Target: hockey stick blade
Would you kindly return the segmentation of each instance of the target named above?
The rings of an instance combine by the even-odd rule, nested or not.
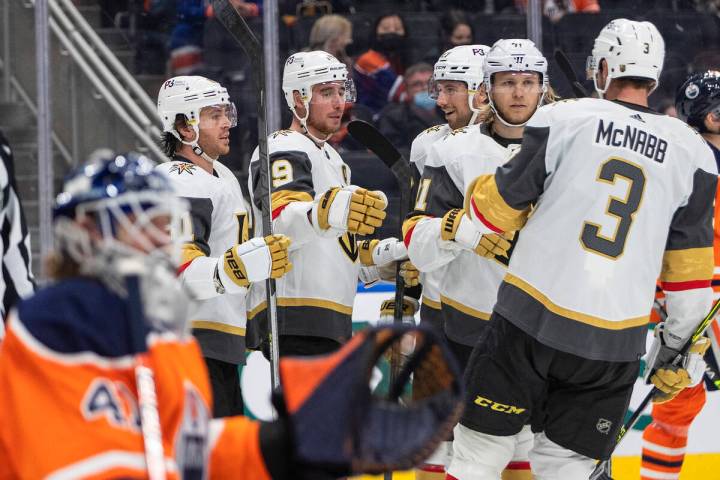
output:
[[[413,177],[412,168],[395,146],[372,125],[366,122],[359,120],[353,120],[347,125],[348,131],[352,137],[356,139],[377,156],[393,173],[397,180],[401,195],[406,192],[408,205],[402,206],[409,209],[409,194],[412,187],[412,181]]]
[[[577,98],[583,98],[591,96],[582,84],[579,78],[574,70],[570,61],[566,54],[561,49],[556,48],[554,52],[554,57],[559,67],[570,84],[576,99]]]
[[[711,309],[704,318],[698,325],[689,340],[686,342],[673,363],[677,364],[688,351],[693,344],[701,337],[714,319],[720,309],[720,299],[713,304]],[[642,413],[655,395],[659,391],[655,386],[646,396],[631,416],[621,427],[618,433],[613,450],[614,450],[637,421]],[[609,473],[609,465],[610,460],[604,460],[599,462],[590,476],[590,480],[613,480]]]

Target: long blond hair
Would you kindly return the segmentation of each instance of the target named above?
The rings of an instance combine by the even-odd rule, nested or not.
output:
[[[492,125],[496,118],[496,115],[494,111],[490,106],[490,105],[487,101],[483,105],[479,107],[478,121],[488,126]],[[553,103],[561,99],[557,94],[551,85],[548,85],[548,89],[545,93],[543,105]]]
[[[352,33],[352,23],[341,15],[333,14],[321,16],[313,25],[309,37],[309,48],[311,51],[316,50],[325,50],[329,41],[337,38],[346,33]],[[336,52],[327,52],[333,54]]]

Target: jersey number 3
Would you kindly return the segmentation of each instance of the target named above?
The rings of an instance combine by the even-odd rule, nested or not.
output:
[[[616,218],[617,224],[613,237],[606,237],[600,233],[601,225],[587,221],[584,223],[580,240],[584,248],[592,252],[612,259],[616,259],[621,256],[624,250],[627,237],[636,213],[641,204],[646,180],[643,170],[637,165],[617,157],[611,157],[602,164],[596,181],[614,185],[618,176],[628,181],[629,185],[625,198],[621,199],[611,195],[608,200],[606,214]]]

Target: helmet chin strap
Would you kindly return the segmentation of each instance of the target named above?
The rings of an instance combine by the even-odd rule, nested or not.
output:
[[[332,134],[327,135],[323,140],[319,138],[310,133],[309,129],[307,126],[307,120],[309,116],[309,103],[304,102],[303,104],[305,108],[305,115],[302,117],[298,116],[294,108],[293,109],[293,114],[299,121],[304,130],[306,135],[310,137],[316,143],[323,144],[332,137]]]
[[[176,131],[173,131],[172,134],[183,144],[191,147],[193,153],[194,153],[212,164],[218,157],[214,158],[206,154],[198,142],[199,138],[199,127],[196,125],[192,125],[195,135],[194,140],[188,142],[182,139]]]
[[[474,106],[474,98],[477,93],[475,90],[475,92],[469,95],[468,96],[468,104],[471,111],[473,112],[471,117],[467,125],[465,126],[470,126],[475,124],[477,120],[478,116],[481,110],[475,107]]]
[[[606,79],[605,86],[602,90],[598,85],[597,81],[599,72],[597,70],[593,76],[593,80],[594,88],[598,95],[600,99],[604,99],[609,86],[612,79],[608,77]]]

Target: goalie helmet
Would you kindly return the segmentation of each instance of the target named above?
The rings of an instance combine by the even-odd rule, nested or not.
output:
[[[309,106],[312,98],[314,85],[331,82],[343,82],[345,90],[345,102],[355,102],[355,89],[353,81],[349,78],[347,66],[332,55],[323,51],[311,51],[309,52],[299,52],[292,55],[286,60],[283,73],[282,87],[287,105],[293,114],[307,131],[306,123],[309,116]],[[306,114],[301,118],[296,111],[293,91],[299,91]],[[323,141],[318,139],[314,140]]]
[[[215,160],[204,153],[198,143],[200,115],[202,108],[215,107],[223,109],[230,123],[230,129],[237,125],[237,114],[235,105],[230,100],[227,90],[219,83],[201,76],[179,76],[166,80],[158,93],[157,108],[163,127],[163,131],[171,134],[184,144],[189,145],[196,154],[211,162]],[[175,127],[175,120],[177,115],[183,115],[195,132],[195,138],[191,141],[184,141]]]
[[[548,63],[546,59],[531,40],[525,39],[501,39],[496,42],[487,54],[484,69],[484,81],[489,103],[496,117],[503,123],[511,127],[519,127],[524,126],[526,122],[519,124],[510,124],[500,115],[492,100],[492,84],[494,74],[502,72],[535,72],[540,75],[541,91],[537,107],[542,104],[548,90],[549,78],[547,73]]]
[[[657,87],[664,60],[665,52],[664,40],[654,24],[646,21],[640,22],[622,18],[613,20],[603,28],[595,40],[592,55],[587,58],[587,71],[588,77],[592,76],[595,89],[602,99],[612,79],[619,78],[628,78],[649,79],[655,82],[653,90]],[[608,69],[607,80],[604,89],[598,88],[597,77],[602,59],[606,61]]]
[[[58,250],[70,256],[86,274],[106,275],[117,258],[154,256],[165,260],[169,263],[176,263],[180,245],[180,219],[187,210],[185,201],[176,196],[167,177],[155,168],[155,163],[143,155],[132,152],[118,155],[107,149],[94,152],[86,163],[70,173],[64,181],[62,192],[57,196],[53,209],[53,220]],[[79,228],[78,223],[89,219],[95,224],[98,235],[92,235],[86,228]]]
[[[478,44],[458,46],[444,52],[434,65],[433,74],[429,86],[429,92],[432,99],[437,99],[438,95],[437,82],[445,80],[461,81],[467,85],[468,93],[468,103],[473,114],[468,125],[473,125],[480,110],[473,106],[474,97],[479,91],[484,79],[483,68],[485,57],[489,49],[488,46]]]
[[[702,133],[707,131],[704,121],[708,113],[712,113],[720,118],[720,71],[709,70],[702,73],[697,73],[690,75],[679,88],[676,94],[675,106],[677,111],[678,117]]]

